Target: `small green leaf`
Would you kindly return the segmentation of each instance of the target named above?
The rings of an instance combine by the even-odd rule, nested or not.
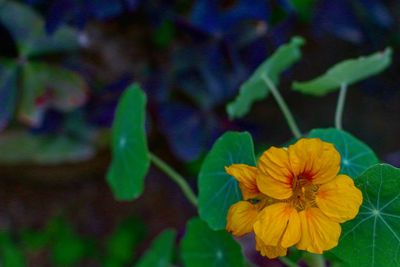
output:
[[[18,117],[24,122],[30,125],[36,126],[41,123],[45,110],[51,107],[64,112],[70,111],[82,105],[86,101],[87,88],[87,84],[80,75],[70,70],[60,67],[38,62],[25,63],[22,70],[23,78],[21,101],[18,110]]]
[[[171,266],[172,255],[176,234],[174,230],[169,229],[164,231],[152,242],[151,247],[144,255],[139,261],[136,267],[167,267]]]
[[[281,46],[265,61],[257,68],[250,78],[241,85],[239,93],[235,100],[227,105],[227,113],[231,119],[242,117],[248,113],[252,104],[256,101],[266,98],[269,92],[266,84],[263,78],[268,78],[274,85],[278,85],[280,74],[299,60],[301,56],[300,47],[304,44],[304,40],[300,37],[293,37],[290,42]]]
[[[332,251],[335,255],[344,261],[343,266],[361,266],[365,267],[400,266],[400,195],[399,191],[400,185],[400,169],[394,167],[387,164],[377,164],[364,172],[361,176],[356,179],[356,185],[362,191],[364,200],[359,213],[355,219],[342,225],[342,233],[338,247]]]
[[[144,188],[144,178],[149,168],[150,160],[145,130],[145,119],[146,95],[136,83],[126,89],[121,98],[118,105],[112,129],[112,162],[107,175],[107,179],[116,199],[121,200],[132,200],[140,196]]]
[[[357,82],[379,73],[386,69],[391,64],[392,51],[390,47],[381,52],[377,52],[371,55],[343,61],[337,64],[332,67],[322,75],[312,80],[304,82],[295,82],[293,85],[293,89],[301,92],[305,94],[309,94],[317,96],[322,96],[339,88],[343,84],[350,85]]]
[[[185,267],[202,267],[207,266],[230,267],[244,267],[244,258],[242,254],[240,245],[224,230],[218,231],[214,231],[209,228],[205,222],[197,218],[193,218],[187,224],[186,233],[181,242],[181,257]]]
[[[45,54],[65,51],[79,48],[78,35],[76,31],[69,27],[65,26],[62,27],[52,35],[47,35],[44,28],[44,21],[33,9],[28,6],[12,1],[7,1],[0,6],[0,21],[10,32],[16,43],[20,53],[23,57],[36,56],[40,54]]]
[[[254,150],[252,138],[249,133],[228,132],[218,139],[205,159],[202,166],[199,176],[198,184],[199,192],[199,213],[201,218],[208,223],[213,230],[225,229],[227,211],[231,205],[242,199],[242,196],[236,180],[225,172],[225,167],[235,163],[241,163],[255,166]]]
[[[349,133],[335,128],[330,128],[326,129],[315,129],[310,132],[308,136],[310,138],[319,138],[324,141],[334,144],[336,148],[339,152],[341,156],[341,173],[348,175],[354,179],[369,167],[379,162],[377,157],[371,148],[370,148],[364,143]]]
[[[23,254],[23,250],[18,246],[14,243],[9,233],[5,232],[1,232],[0,235],[0,266],[5,267],[22,267],[26,266],[26,262],[25,258]]]
[[[119,262],[122,266],[132,261],[135,256],[134,252],[139,243],[143,241],[145,237],[147,231],[146,227],[142,221],[134,218],[130,218],[121,222],[118,226],[108,238],[106,248],[107,252],[106,254],[106,258],[104,261],[104,266],[108,266],[111,265],[110,262]]]

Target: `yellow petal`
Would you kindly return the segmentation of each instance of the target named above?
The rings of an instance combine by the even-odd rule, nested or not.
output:
[[[288,154],[286,149],[282,148],[271,147],[261,156],[258,163],[258,167],[260,171],[257,177],[257,184],[260,191],[265,194],[271,197],[278,199],[284,199],[289,198],[292,194],[292,178],[293,176],[290,167],[289,159]]]
[[[283,236],[285,239],[285,244],[291,243],[298,240],[297,235],[291,236],[289,235],[293,233],[294,226],[293,226],[296,222],[297,211],[288,203],[277,203],[266,207],[260,212],[256,222],[254,224],[254,231],[257,236],[263,241],[265,245],[277,246]],[[294,220],[294,223],[290,222],[291,226],[291,230],[286,237],[285,237],[284,233],[287,227],[290,220]]]
[[[259,212],[258,208],[253,204],[247,201],[239,201],[230,207],[227,217],[227,223],[226,230],[236,236],[241,236],[245,234],[249,233],[253,231],[253,226]]]
[[[317,208],[309,208],[299,213],[301,224],[301,235],[300,242],[296,245],[297,249],[306,250],[313,253],[322,254],[324,250],[329,250],[337,245],[341,230],[339,223],[330,220],[327,216],[323,214],[321,210]]]
[[[331,219],[337,222],[341,223],[354,218],[357,214],[362,203],[363,199],[361,191],[357,188],[356,188],[352,179],[346,175],[338,175],[337,178],[330,182],[320,186],[316,194],[316,202],[318,206],[322,211],[326,215]]]
[[[286,199],[292,196],[293,192],[291,185],[286,183],[283,183],[272,178],[271,177],[264,174],[259,174],[257,177],[257,184],[260,191],[264,194],[270,197],[277,199],[282,199],[280,200]]]
[[[239,183],[239,186],[242,192],[242,195],[245,200],[255,198],[260,194],[260,192],[257,186],[256,180],[258,169],[255,167],[244,164],[234,164],[227,167],[225,167],[226,172],[230,175],[234,177]]]
[[[287,253],[287,249],[282,247],[283,246],[271,246],[265,245],[261,239],[256,236],[255,238],[256,242],[256,250],[260,252],[261,255],[269,258],[270,259],[277,258],[275,257],[285,256]]]
[[[289,146],[288,151],[290,163],[294,176],[305,178],[316,184],[323,184],[328,182],[336,177],[340,168],[340,155],[334,146],[330,143],[325,142],[317,138],[308,139],[304,138],[298,141],[293,145]]]
[[[281,246],[285,248],[291,247],[292,246],[299,242],[299,241],[301,237],[301,227],[300,218],[298,214],[298,212],[293,209],[294,211],[295,212],[291,212],[288,222],[287,227],[283,235],[281,242]]]

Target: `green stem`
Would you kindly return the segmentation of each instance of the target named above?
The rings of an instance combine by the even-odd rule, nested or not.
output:
[[[150,152],[150,158],[153,164],[156,166],[172,179],[181,189],[188,200],[196,207],[197,207],[197,203],[198,201],[196,196],[184,178],[178,173],[169,165],[157,156]]]
[[[295,138],[301,138],[302,135],[296,122],[291,112],[286,103],[279,92],[279,91],[271,80],[267,77],[263,76],[263,79],[269,88],[277,103],[279,107],[283,113],[285,117],[291,131]]]
[[[289,267],[298,267],[300,266],[296,263],[290,260],[289,258],[285,257],[279,257],[279,260],[284,264]]]
[[[320,254],[306,253],[304,257],[304,259],[308,265],[310,267],[326,267],[326,263],[323,254]]]
[[[342,119],[345,101],[346,99],[347,88],[347,84],[343,83],[341,86],[340,90],[337,104],[336,108],[335,119],[335,126],[336,128],[341,130],[342,128]]]

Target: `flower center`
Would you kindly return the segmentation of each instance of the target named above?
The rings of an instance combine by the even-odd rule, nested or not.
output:
[[[293,190],[293,194],[289,201],[296,209],[297,211],[301,211],[308,207],[316,207],[315,196],[315,195],[318,190],[318,186],[311,183],[311,181],[307,178],[302,176],[298,176],[293,179],[292,190]]]

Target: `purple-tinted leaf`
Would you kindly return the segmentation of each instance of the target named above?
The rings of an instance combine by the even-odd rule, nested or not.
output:
[[[344,40],[355,43],[359,43],[363,41],[364,37],[361,28],[359,24],[352,8],[348,1],[344,0],[324,0],[321,4],[317,9],[315,14],[316,14],[314,21],[313,20],[314,29],[318,34],[322,34],[324,30],[331,33]]]
[[[368,14],[365,14],[368,16],[367,19],[371,20],[378,25],[382,27],[390,27],[393,23],[393,19],[388,9],[383,3],[382,1],[378,0],[359,0],[360,4],[366,9]]]
[[[15,105],[17,90],[17,66],[12,63],[1,62],[0,69],[0,131],[4,129],[7,125],[10,119],[13,114],[15,109]]]
[[[196,160],[205,149],[213,129],[215,129],[215,123],[212,117],[203,115],[197,110],[187,105],[178,103],[169,103],[160,107],[159,114],[159,121],[162,131],[165,135],[172,150],[179,159],[186,161]]]

